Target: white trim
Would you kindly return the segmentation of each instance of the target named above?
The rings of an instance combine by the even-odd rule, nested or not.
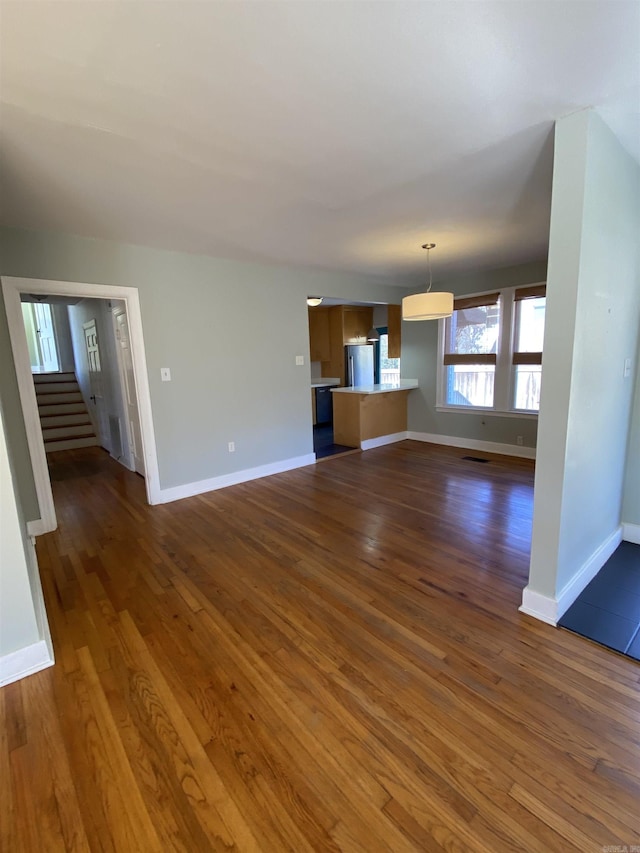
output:
[[[407,439],[408,433],[405,431],[393,434],[389,434],[361,441],[361,449],[363,451],[398,442]]]
[[[167,503],[253,480],[302,467],[315,464],[317,459],[314,453],[309,454],[259,466],[208,479],[181,485],[160,490],[158,503]]]
[[[46,646],[52,664],[54,661],[54,652],[46,610],[41,580],[35,547],[35,539],[30,536],[26,551],[28,572],[34,610],[39,635]]]
[[[26,526],[28,535],[32,537],[36,537],[42,535],[48,531],[44,522],[43,519],[38,519],[26,522]]]
[[[558,605],[558,619],[563,615],[580,594],[597,574],[614,552],[622,540],[622,526],[618,526],[585,562],[580,569],[563,588],[557,597]]]
[[[6,655],[0,658],[0,687],[4,686],[54,665],[54,660],[45,640],[41,640],[29,646]]]
[[[523,591],[523,599],[519,611],[555,627],[557,624],[557,604],[556,600],[530,589],[528,585]]]
[[[148,503],[153,504],[160,503],[160,483],[143,333],[138,288],[75,282],[18,278],[2,276],[2,288],[7,314],[9,331],[36,489],[40,510],[38,533],[48,532],[56,529],[57,525],[45,450],[40,425],[20,302],[20,292],[53,295],[124,300],[129,320],[130,338],[134,370],[134,378],[138,402],[143,450],[146,472],[145,481]]]
[[[473,439],[460,437],[426,433],[412,431],[408,431],[406,438],[419,441],[467,449],[476,450],[503,455],[532,459],[536,458],[536,448]]]
[[[489,409],[477,407],[436,405],[436,411],[440,413],[455,414],[459,413],[480,415],[484,416],[508,418],[514,418],[524,420],[537,420],[539,412],[530,412],[515,410],[502,411],[494,409]]]
[[[549,624],[556,625],[558,621],[597,574],[614,552],[622,540],[623,527],[619,526],[601,544],[583,564],[579,570],[563,588],[556,598],[546,596],[531,589],[527,586],[523,591],[523,597],[522,604],[519,610]]]
[[[636,544],[640,544],[640,525],[623,522],[622,527],[622,539],[625,541]]]

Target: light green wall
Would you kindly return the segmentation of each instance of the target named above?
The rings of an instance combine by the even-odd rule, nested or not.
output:
[[[360,276],[237,262],[56,234],[0,229],[0,273],[5,275],[133,286],[139,289],[161,484],[163,489],[313,453],[312,438],[307,297],[308,293],[371,302],[399,301],[399,290],[375,279]],[[172,382],[160,382],[160,367],[171,368]],[[304,355],[305,367],[295,366],[295,355]],[[6,319],[0,318],[0,336],[6,337]],[[228,454],[228,441],[235,441],[236,453]],[[21,481],[30,479],[21,471]]]
[[[522,434],[524,447],[536,447],[537,419],[463,413],[436,412],[436,385],[438,366],[438,322],[403,322],[402,327],[402,348],[401,371],[404,378],[418,378],[420,388],[409,395],[409,429],[413,431],[516,445],[516,437]],[[451,290],[457,296],[465,294],[546,281],[546,262],[537,262],[523,265],[502,268],[453,279],[438,280],[434,289]]]
[[[547,296],[547,323],[545,333],[533,534],[529,589],[556,598],[619,527],[633,389],[633,378],[623,378],[624,358],[636,359],[640,310],[638,238],[640,231],[640,168],[625,152],[607,126],[593,111],[582,111],[559,121],[556,126],[554,172]]]
[[[629,524],[640,526],[640,347],[639,349],[636,364],[636,377],[634,403],[627,455],[627,463],[625,475],[625,485],[623,501],[622,520]]]

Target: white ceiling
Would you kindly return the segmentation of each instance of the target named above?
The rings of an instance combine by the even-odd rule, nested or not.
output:
[[[630,152],[640,160],[640,3],[620,0],[521,2],[328,2],[214,2],[185,0],[141,2],[3,0],[1,27],[2,222],[221,256],[364,272],[389,277],[392,283],[407,284],[425,273],[424,241],[438,243],[432,255],[434,275],[534,260],[545,257],[550,203],[553,119],[594,104]]]

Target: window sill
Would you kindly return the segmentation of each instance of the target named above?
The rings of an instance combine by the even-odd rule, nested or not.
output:
[[[453,406],[436,406],[436,411],[440,413],[458,413],[471,414],[494,417],[511,418],[515,418],[529,420],[537,420],[538,416],[538,412],[501,411],[494,409],[485,409],[477,407]]]

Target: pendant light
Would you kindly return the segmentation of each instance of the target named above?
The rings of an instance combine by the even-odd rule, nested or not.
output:
[[[307,305],[310,307],[316,307],[320,305],[323,301],[323,297],[309,296],[307,299]]]
[[[427,250],[427,257],[429,280],[429,285],[426,292],[410,295],[403,298],[402,303],[402,319],[409,321],[440,319],[451,316],[453,312],[453,292],[432,292],[432,277],[430,259],[430,250],[435,248],[436,243],[427,243],[421,247]]]
[[[367,342],[375,343],[379,343],[380,339],[380,335],[375,327],[372,327],[369,331],[367,335]]]

